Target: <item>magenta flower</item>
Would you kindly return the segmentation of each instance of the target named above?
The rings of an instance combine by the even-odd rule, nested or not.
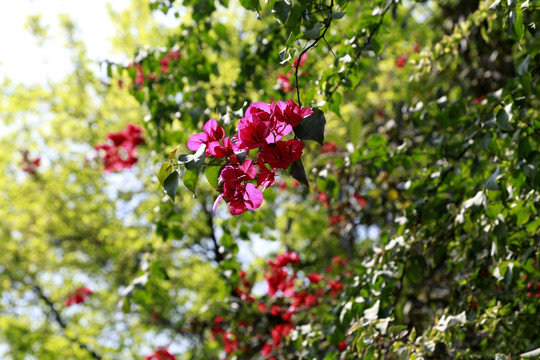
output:
[[[258,168],[261,170],[257,179],[257,186],[262,186],[263,190],[263,191],[267,188],[273,185],[275,181],[275,172],[267,169],[266,165],[259,158],[258,163]]]
[[[221,158],[232,157],[236,153],[234,152],[238,150],[229,137],[224,137],[221,144],[219,141],[213,141],[208,144],[209,148],[208,147],[208,152],[213,156],[217,158]]]
[[[283,121],[290,125],[294,127],[298,126],[305,117],[313,113],[313,111],[311,108],[305,107],[300,108],[293,100],[289,100],[286,102],[280,100],[277,104],[283,115]]]
[[[224,129],[218,125],[215,119],[209,119],[205,124],[203,128],[204,132],[192,135],[188,141],[187,146],[191,151],[197,151],[201,145],[205,144],[207,146],[206,151],[206,155],[208,156],[212,155],[210,149],[220,145],[219,140],[221,140],[225,135]]]
[[[305,145],[302,141],[291,139],[287,141],[279,141],[274,144],[269,144],[262,149],[259,156],[274,169],[286,169],[292,162],[300,159]]]
[[[214,210],[223,197],[229,205],[231,215],[237,215],[242,213],[247,209],[253,210],[259,207],[262,203],[263,199],[263,195],[261,190],[253,184],[248,182],[257,176],[257,172],[252,160],[246,160],[242,165],[226,165],[221,172],[219,180],[223,187],[223,192],[214,205]]]

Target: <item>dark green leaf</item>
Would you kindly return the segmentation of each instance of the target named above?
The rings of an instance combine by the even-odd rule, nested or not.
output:
[[[164,181],[163,185],[164,189],[167,194],[172,200],[174,202],[179,183],[179,175],[177,171],[175,171],[170,174],[167,177]]]
[[[299,160],[292,163],[288,170],[290,175],[299,182],[309,188],[309,184],[304,167],[301,160]]]
[[[284,24],[286,23],[292,9],[292,5],[286,1],[282,0],[276,2],[273,8],[276,19],[277,18]]]
[[[317,142],[322,145],[324,144],[324,133],[326,121],[324,114],[319,108],[315,108],[314,113],[310,115],[303,119],[300,125],[294,128],[294,132],[297,137],[302,140],[313,140]]]
[[[311,38],[315,38],[319,36],[321,28],[322,28],[322,24],[316,24],[313,28],[305,31],[304,34],[306,37]]]
[[[336,12],[334,13],[328,14],[328,18],[329,17],[333,19],[339,19],[343,18],[346,14],[346,12]]]
[[[504,131],[513,131],[514,129],[510,122],[511,116],[512,118],[511,109],[511,104],[504,108],[500,108],[497,112],[496,117],[496,123],[499,128]]]
[[[519,76],[523,76],[527,74],[531,58],[529,54],[527,54],[527,55],[523,61],[517,66],[517,69],[516,69]]]
[[[489,190],[499,190],[499,186],[497,183],[497,178],[501,173],[500,167],[497,167],[495,171],[485,182],[484,187]]]
[[[240,0],[241,5],[246,9],[249,10],[256,11],[260,11],[261,9],[259,0]]]

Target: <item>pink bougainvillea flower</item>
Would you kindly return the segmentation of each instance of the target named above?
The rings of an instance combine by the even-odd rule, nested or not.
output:
[[[238,146],[242,149],[253,149],[261,147],[268,143],[267,138],[270,134],[270,119],[272,115],[269,106],[263,103],[255,103],[250,105],[246,111],[245,117],[240,120],[238,124]]]
[[[301,159],[303,149],[305,145],[302,141],[291,139],[287,141],[279,141],[274,144],[269,144],[262,149],[259,156],[274,169],[285,169],[294,161]]]
[[[164,348],[158,348],[153,354],[146,356],[145,355],[145,360],[176,360],[175,356],[168,351],[168,349]]]
[[[259,157],[259,160],[257,164],[260,171],[259,175],[257,179],[257,186],[262,186],[263,190],[263,191],[267,188],[273,185],[275,181],[275,172],[267,169],[266,165],[262,162]]]
[[[248,159],[240,165],[234,165],[230,164],[225,166],[221,171],[219,179],[219,183],[223,183],[225,195],[227,198],[227,190],[235,190],[238,184],[243,183],[241,182],[249,181],[255,178],[257,174],[257,171],[254,164],[252,160]]]
[[[262,203],[263,199],[263,195],[261,190],[253,184],[248,182],[256,177],[257,172],[252,160],[246,160],[242,165],[226,165],[220,173],[219,182],[223,187],[223,197],[229,205],[231,215],[237,215],[242,213],[247,209],[253,210],[259,207]],[[217,203],[221,200],[219,197]],[[214,205],[214,209],[217,205],[217,204]]]
[[[293,127],[300,125],[301,121],[306,117],[314,112],[311,108],[305,107],[300,108],[293,100],[289,100],[286,102],[280,100],[277,104],[283,115],[283,121],[292,126]]]
[[[217,158],[223,158],[230,157],[232,158],[235,154],[236,148],[229,137],[222,138],[222,144],[218,141],[214,141],[210,142],[208,146],[208,150],[209,154]]]
[[[187,146],[191,151],[197,151],[201,145],[205,144],[207,146],[206,151],[207,156],[213,155],[210,152],[210,148],[214,148],[217,146],[222,146],[219,142],[225,135],[224,129],[218,125],[216,119],[209,119],[203,127],[203,132],[198,134],[192,135],[188,141]]]
[[[74,304],[79,304],[85,302],[85,301],[87,297],[88,296],[92,294],[92,290],[90,288],[86,287],[80,287],[73,292],[68,295],[65,301],[65,306],[70,306]]]

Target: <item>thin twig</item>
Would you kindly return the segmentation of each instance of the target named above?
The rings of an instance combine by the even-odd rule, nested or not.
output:
[[[323,39],[332,22],[332,18],[328,18],[328,22],[325,26],[325,28],[321,35],[315,39],[312,43],[301,52],[298,58],[297,63],[295,69],[295,82],[298,104],[302,108],[302,104],[300,98],[300,93],[298,80],[299,64],[302,58],[311,48],[315,47],[318,42]],[[332,9],[334,5],[334,0],[331,0],[331,4],[328,8],[331,15]]]

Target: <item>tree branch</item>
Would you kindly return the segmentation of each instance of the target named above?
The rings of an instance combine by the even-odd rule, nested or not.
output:
[[[392,6],[396,7],[398,3],[394,3],[387,6],[382,12],[380,16],[379,22],[377,23],[364,42],[364,46],[359,49],[352,60],[349,64],[349,67],[345,73],[340,77],[340,81],[336,84],[334,88],[330,90],[327,94],[327,99],[330,99],[333,93],[338,89],[341,84],[341,80],[347,78],[351,71],[353,65],[354,65],[361,55],[363,50],[366,46],[370,44],[374,36],[378,31],[383,24],[385,15]]]
[[[70,340],[75,343],[82,349],[86,350],[93,358],[99,360],[103,358],[93,350],[89,348],[89,346],[81,342],[77,339],[70,336],[65,333],[67,326],[66,322],[62,318],[60,314],[56,309],[53,302],[45,295],[43,291],[39,285],[33,285],[33,289],[37,294],[40,299],[43,300],[49,309],[55,320],[64,331],[64,336]]]

